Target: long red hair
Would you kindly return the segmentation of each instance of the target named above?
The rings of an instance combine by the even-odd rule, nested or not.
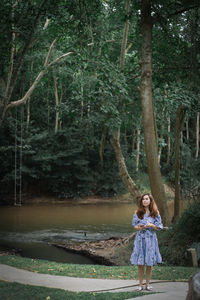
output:
[[[146,212],[144,207],[142,203],[143,198],[147,195],[148,197],[149,195],[150,201],[149,208],[150,214],[150,216],[154,218],[159,215],[159,212],[156,204],[154,199],[152,195],[148,193],[146,193],[142,195],[140,201],[138,209],[136,211],[137,216],[141,219],[143,219],[145,212]]]

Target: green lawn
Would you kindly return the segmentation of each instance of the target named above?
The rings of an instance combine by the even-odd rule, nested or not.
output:
[[[75,277],[92,278],[122,279],[137,279],[138,277],[137,266],[114,266],[92,265],[85,265],[71,264],[59,263],[42,260],[26,258],[23,258],[19,256],[0,256],[0,263],[31,271],[35,272],[52,274],[53,275],[59,275]],[[157,280],[185,281],[187,281],[190,276],[199,271],[199,268],[188,267],[166,266],[153,266],[152,279]]]
[[[61,300],[117,300],[123,300],[129,298],[133,298],[144,294],[146,293],[131,292],[109,293],[97,293],[77,292],[73,292],[65,291],[60,289],[56,289],[43,287],[39,287],[27,285],[24,285],[16,283],[12,283],[4,282],[0,281],[0,299],[3,300]]]
[[[77,277],[97,278],[118,279],[137,279],[138,277],[137,267],[133,266],[113,266],[91,265],[87,265],[69,264],[52,262],[43,260],[39,260],[27,258],[23,258],[19,256],[0,256],[0,263],[35,272],[52,274],[53,275],[59,275]],[[0,299],[5,300],[61,300],[95,300],[93,299],[102,300],[122,300],[143,295],[146,293],[131,292],[103,293],[73,292],[50,288],[19,284],[0,281]],[[183,281],[187,281],[190,276],[199,271],[199,269],[190,267],[156,266],[153,269],[152,279],[161,280]]]

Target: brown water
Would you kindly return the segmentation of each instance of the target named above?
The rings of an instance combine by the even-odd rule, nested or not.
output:
[[[107,204],[93,204],[71,205],[69,204],[27,205],[19,207],[0,207],[0,245],[4,245],[15,248],[20,249],[23,256],[35,258],[39,258],[70,263],[92,263],[92,261],[79,255],[71,254],[65,251],[48,245],[48,243],[55,242],[69,242],[91,240],[104,239],[113,236],[123,236],[130,234],[132,231],[131,221],[132,223],[132,216],[136,207],[132,204]]]

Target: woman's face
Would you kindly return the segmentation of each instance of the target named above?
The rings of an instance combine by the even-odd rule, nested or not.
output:
[[[148,207],[149,206],[151,201],[149,195],[144,195],[143,199],[142,200],[142,204],[144,207]]]

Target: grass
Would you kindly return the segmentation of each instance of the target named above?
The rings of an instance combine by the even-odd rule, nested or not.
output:
[[[73,277],[92,278],[117,279],[138,279],[138,272],[136,266],[114,266],[92,265],[67,264],[63,263],[58,263],[50,261],[19,257],[21,256],[0,256],[0,263],[5,264],[19,268],[34,272],[51,274],[52,275],[60,275]],[[195,274],[200,268],[188,267],[166,266],[153,266],[152,279],[157,280],[183,281],[187,281],[191,275]]]
[[[23,258],[19,256],[0,256],[0,263],[35,272],[42,273],[46,273],[54,275],[59,275],[77,277],[116,279],[138,279],[137,267],[133,266],[113,266],[91,265],[83,265],[59,263],[36,259],[27,258]],[[5,300],[61,300],[107,300],[124,300],[129,298],[133,298],[147,294],[144,292],[117,292],[112,293],[108,292],[102,293],[76,292],[65,291],[60,289],[33,286],[29,285],[23,285],[23,284],[0,281],[0,299]],[[154,266],[153,269],[152,279],[160,280],[183,281],[187,281],[189,277],[198,271],[198,268],[184,267]]]
[[[32,286],[28,285],[24,285],[17,283],[11,283],[0,281],[0,299],[5,300],[44,300],[83,300],[124,300],[128,298],[133,298],[144,294],[146,293],[130,292],[108,293],[99,293],[77,292],[71,292],[58,289],[42,287]]]

